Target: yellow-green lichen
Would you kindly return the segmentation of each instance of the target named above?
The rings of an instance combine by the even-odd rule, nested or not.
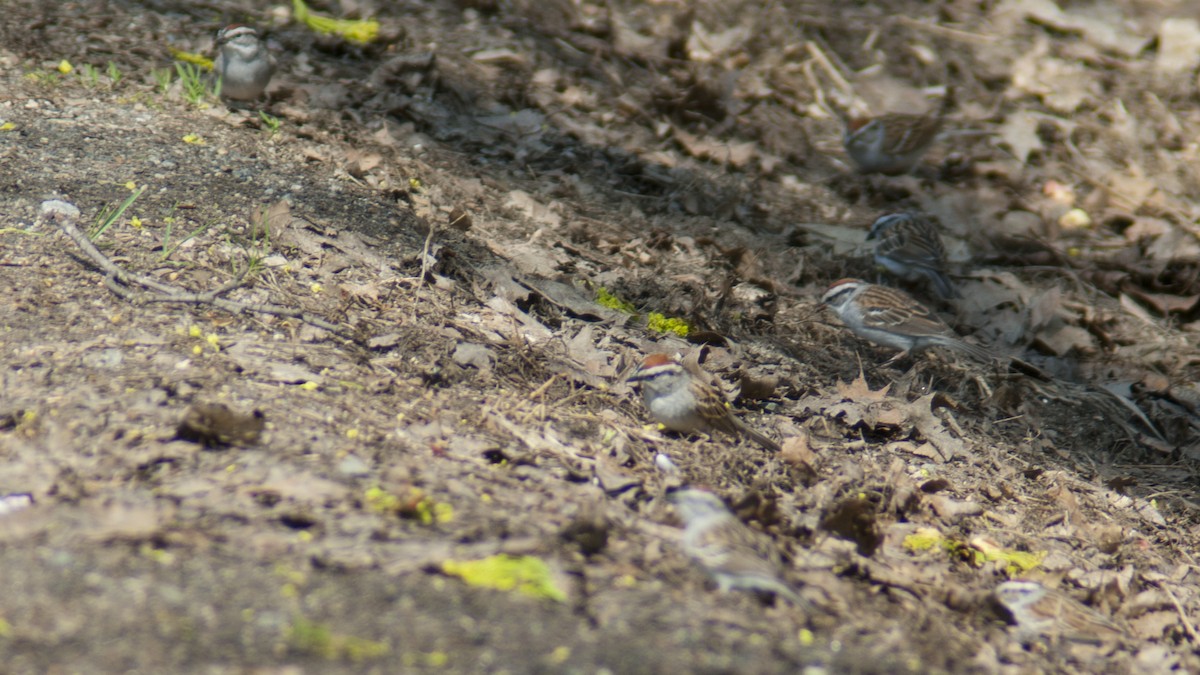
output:
[[[478,560],[447,560],[442,565],[442,571],[449,575],[458,577],[470,585],[508,591],[513,590],[532,597],[553,600],[561,602],[566,600],[566,594],[554,584],[549,567],[541,559],[530,556],[512,556],[501,554]]]
[[[603,287],[599,286],[596,289],[596,302],[602,306],[631,315],[636,314],[636,309],[632,304],[620,299]]]
[[[288,645],[294,650],[329,660],[338,660],[342,659],[358,662],[373,658],[378,658],[390,654],[390,648],[387,643],[334,633],[328,626],[298,616],[285,631],[285,638]]]
[[[690,328],[686,321],[675,318],[669,318],[659,313],[652,313],[648,314],[648,328],[657,332],[668,333],[673,333],[681,337],[685,337],[690,333]]]
[[[293,0],[293,11],[295,18],[317,33],[324,34],[336,34],[352,42],[363,44],[371,42],[377,38],[379,30],[379,22],[373,19],[355,20],[336,19],[311,12],[304,0]]]
[[[175,60],[195,65],[207,71],[212,71],[214,67],[214,62],[203,55],[173,48],[169,48],[169,51]]]
[[[927,529],[922,529],[916,533],[906,536],[903,541],[904,548],[913,552],[930,550],[944,539],[940,534],[933,530]]]
[[[903,541],[903,547],[912,552],[928,551],[938,546],[951,557],[963,560],[974,566],[990,562],[1001,561],[1006,564],[1005,571],[1010,576],[1022,575],[1039,566],[1048,553],[1046,551],[1030,552],[1005,549],[991,543],[985,538],[978,538],[969,543],[958,539],[946,537],[932,528],[922,528],[918,532],[906,536]]]

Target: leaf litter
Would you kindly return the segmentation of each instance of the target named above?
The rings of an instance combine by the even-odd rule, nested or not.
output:
[[[171,335],[173,317],[130,311],[39,241],[13,236],[0,255],[21,273],[44,273],[53,257],[74,283],[10,283],[14,352],[0,421],[13,484],[0,486],[33,502],[1,520],[5,538],[87,556],[68,542],[81,531],[191,555],[159,566],[205,564],[211,549],[236,560],[245,579],[285,561],[313,577],[312,587],[287,583],[324,617],[293,625],[291,648],[324,659],[353,659],[327,635],[404,636],[367,644],[414,644],[460,668],[441,644],[461,631],[455,602],[508,611],[476,620],[468,658],[529,666],[531,648],[620,671],[619,654],[701,670],[737,650],[766,672],[814,665],[930,672],[1157,668],[1194,665],[1195,584],[1182,544],[1195,519],[1194,346],[1196,284],[1188,149],[1170,139],[1193,136],[1195,121],[1174,103],[1181,91],[1143,74],[1188,71],[1188,25],[1167,25],[1162,11],[1106,2],[1094,12],[1019,1],[990,8],[901,6],[887,29],[864,36],[840,15],[814,11],[799,24],[779,8],[624,5],[598,10],[586,2],[553,9],[513,6],[522,26],[565,51],[553,56],[494,22],[485,5],[451,13],[462,26],[413,21],[413,41],[440,51],[379,73],[382,87],[339,94],[345,118],[289,100],[301,133],[255,147],[272,169],[254,168],[268,214],[234,198],[246,185],[221,184],[247,223],[196,237],[162,270],[138,233],[118,228],[105,242],[127,268],[178,276],[196,290],[220,286],[242,259],[224,237],[269,236],[280,259],[256,285],[230,291],[244,303],[293,302],[362,336],[332,349],[326,333],[286,318],[179,309],[236,337],[219,351],[170,337],[140,348],[134,333]],[[894,369],[814,313],[815,290],[838,276],[872,274],[860,238],[878,208],[925,206],[946,221],[970,304],[943,309],[969,331],[1070,381],[1046,381],[1028,372],[974,373],[936,358]],[[827,599],[828,615],[798,616],[747,598],[707,593],[672,543],[675,525],[653,457],[669,451],[681,480],[710,485],[792,559],[787,573]],[[644,415],[621,374],[646,351],[689,349],[683,338],[652,334],[597,303],[581,281],[595,282],[638,309],[684,320],[690,339],[711,341],[704,367],[755,423],[777,424],[786,442],[778,458],[715,439],[644,432]],[[879,70],[903,93],[939,86],[949,71],[966,96],[955,125],[998,129],[1004,147],[985,136],[943,142],[920,173],[883,186],[831,179],[842,103]],[[1137,647],[1098,655],[1019,645],[985,599],[1018,572],[1083,600],[1094,612],[1127,614]],[[430,577],[445,562],[487,559],[508,541],[536,548],[536,559],[572,568],[562,589],[577,616]],[[215,453],[169,437],[188,406],[216,400],[265,410],[259,443]],[[203,131],[228,166],[192,170],[219,181],[249,167],[247,129]],[[60,636],[22,633],[31,645],[118,644],[106,621]],[[899,546],[915,530],[951,543],[938,555],[917,555]],[[317,79],[334,64],[324,41],[297,70]],[[286,168],[309,153],[338,189]],[[41,54],[56,36],[11,34],[13,48]],[[50,138],[37,104],[12,110],[24,126]],[[193,605],[242,626],[244,607],[209,609],[210,585]],[[96,324],[124,339],[83,359]],[[266,617],[278,611],[279,589],[243,596]],[[333,48],[339,67],[372,72],[355,48]],[[362,146],[351,153],[329,139],[304,151],[328,127]],[[278,644],[279,627],[252,625],[252,644]],[[1027,238],[1021,248],[989,235],[1011,224]],[[19,147],[13,156],[32,177],[42,162]],[[456,209],[470,214],[470,230],[441,227]],[[88,153],[124,157],[93,132]],[[388,119],[360,136],[347,119]],[[10,217],[35,222],[35,206],[20,202]],[[676,642],[718,624],[703,646]],[[58,33],[73,34],[87,17],[63,17]],[[746,58],[747,35],[773,48]],[[395,508],[373,508],[375,494],[395,496]],[[34,191],[57,192],[62,180],[44,180]],[[1166,443],[1140,441],[1159,425]],[[85,111],[115,129],[128,122]],[[18,607],[4,621],[31,624]],[[1142,54],[1157,30],[1160,52]],[[90,573],[116,576],[100,559]],[[958,63],[939,68],[952,44]],[[355,597],[355,612],[329,597]],[[71,520],[77,502],[92,516]]]

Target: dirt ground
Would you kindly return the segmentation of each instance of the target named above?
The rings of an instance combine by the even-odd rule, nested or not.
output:
[[[0,16],[0,288],[0,670],[7,672],[743,672],[868,673],[1199,672],[1200,296],[1200,28],[1183,3],[1001,1],[839,3],[540,0],[315,3],[327,15],[376,17],[380,36],[368,46],[312,32],[282,2],[7,2]],[[855,338],[817,300],[841,276],[878,277],[863,237],[877,215],[920,208],[938,219],[963,299],[936,305],[962,335],[1021,361],[988,367],[941,351],[888,363],[891,353]],[[774,542],[809,609],[716,587],[679,549],[680,522],[663,491],[678,479],[717,491],[742,521]],[[683,437],[653,427],[627,377],[647,352],[696,357],[726,390],[737,414],[784,445],[778,455],[724,437]],[[182,84],[162,81],[176,51],[206,53],[217,28],[236,21],[262,27],[279,62],[268,102],[246,110],[189,101]],[[933,110],[950,87],[955,92],[942,137],[911,176],[858,176],[840,146],[846,117],[862,113]],[[1096,621],[1034,629],[994,600],[997,585],[1032,579]],[[537,578],[516,590],[456,570],[504,555],[525,563]],[[1120,636],[1090,641],[1089,625],[1110,619]],[[656,454],[670,455],[682,478],[656,468]]]

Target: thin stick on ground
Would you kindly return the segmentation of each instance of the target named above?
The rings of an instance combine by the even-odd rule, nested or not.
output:
[[[1191,620],[1179,600],[1166,584],[1154,582],[1154,584],[1166,594],[1174,606],[1177,612],[1185,630],[1193,644],[1200,644],[1200,638],[1198,638],[1196,630]]]
[[[892,19],[898,23],[916,30],[928,32],[953,40],[969,43],[986,42],[990,43],[998,41],[998,37],[992,35],[956,29],[932,23],[921,21],[904,16],[899,16]]]
[[[193,293],[123,269],[114,263],[97,248],[76,226],[73,218],[61,218],[56,221],[61,230],[76,243],[85,256],[105,273],[105,285],[116,295],[134,304],[154,302],[170,302],[188,304],[208,304],[233,314],[248,313],[257,313],[297,319],[350,341],[354,341],[354,336],[344,329],[310,313],[293,308],[267,303],[250,304],[233,301],[220,297],[242,285],[248,269],[243,270],[231,281],[214,290],[201,293]],[[158,294],[139,293],[131,287],[135,285],[150,289]]]
[[[431,249],[431,245],[437,228],[431,218],[428,223],[429,230],[425,239],[421,254],[421,266],[418,279],[413,290],[412,302],[410,306],[410,321],[417,322],[417,306],[420,300],[421,296],[420,292],[425,283],[431,267],[429,253]]]
[[[845,94],[852,95],[855,90],[838,69],[831,61],[818,44],[810,40],[805,43],[805,47],[809,54],[816,62],[820,64],[827,74],[834,82],[837,87]]]

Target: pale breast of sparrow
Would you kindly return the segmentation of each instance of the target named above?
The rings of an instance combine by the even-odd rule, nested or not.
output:
[[[930,310],[902,291],[856,279],[842,279],[831,285],[822,295],[821,303],[835,311],[847,327],[855,334],[874,343],[902,351],[892,361],[911,352],[918,352],[934,347],[944,347],[962,352],[983,362],[990,362],[998,358],[987,349],[963,341],[939,318]]]
[[[744,435],[769,450],[779,452],[780,445],[747,425],[731,413],[720,393],[699,374],[689,372],[681,363],[665,354],[657,353],[646,356],[639,368],[629,379],[639,385],[643,400],[652,418],[668,429],[683,433],[705,433],[713,430],[736,436]]]
[[[218,53],[214,63],[214,73],[220,80],[220,93],[222,98],[241,101],[251,101],[260,97],[270,82],[274,69],[274,59],[254,28],[237,23],[219,30],[216,40]]]
[[[708,572],[717,583],[720,590],[740,589],[767,592],[782,597],[795,605],[805,607],[809,606],[783,578],[779,552],[769,538],[743,524],[715,494],[695,488],[680,488],[668,493],[668,498],[674,505],[685,527],[681,543],[685,553]]]

